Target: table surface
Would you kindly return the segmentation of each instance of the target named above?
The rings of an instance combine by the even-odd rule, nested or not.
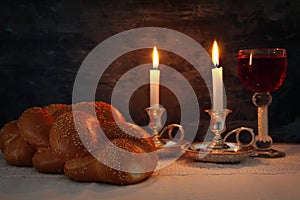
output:
[[[166,167],[155,172],[150,178],[143,182],[134,185],[124,186],[117,186],[101,183],[81,183],[73,181],[62,175],[51,175],[39,173],[32,168],[27,168],[8,166],[1,156],[0,161],[0,199],[53,199],[57,200],[64,199],[153,199],[216,199],[220,198],[225,199],[270,199],[274,200],[279,199],[300,199],[300,145],[292,144],[277,144],[273,147],[286,152],[286,157],[274,159],[252,158],[247,159],[238,164],[220,164],[196,162],[184,157],[171,164]]]

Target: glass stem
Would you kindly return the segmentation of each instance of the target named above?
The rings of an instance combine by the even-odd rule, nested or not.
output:
[[[268,107],[272,101],[272,97],[270,93],[255,93],[252,98],[252,100],[255,106],[257,106],[258,127],[258,134],[255,138],[255,142],[257,149],[262,150],[266,150],[271,148],[272,144],[272,139],[269,135],[268,130]]]
[[[259,106],[257,109],[258,125],[258,134],[263,137],[268,136],[268,105],[264,105],[266,106]]]

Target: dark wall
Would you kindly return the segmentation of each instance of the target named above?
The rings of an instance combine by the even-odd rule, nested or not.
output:
[[[289,66],[286,80],[280,89],[273,93],[273,101],[269,109],[271,134],[275,141],[290,142],[300,142],[300,109],[298,105],[299,83],[300,31],[300,2],[296,0],[249,1],[229,0],[195,0],[191,1],[173,0],[126,0],[122,1],[112,0],[100,1],[53,1],[46,3],[39,1],[0,1],[0,92],[1,96],[0,115],[0,123],[1,127],[7,122],[17,118],[26,108],[34,106],[42,106],[54,103],[71,103],[72,90],[77,71],[83,60],[92,49],[107,38],[123,31],[135,28],[150,26],[168,28],[184,33],[197,41],[209,52],[215,37],[219,41],[220,53],[220,62],[224,69],[224,83],[226,88],[228,108],[234,111],[228,118],[229,128],[244,125],[256,128],[256,111],[251,102],[252,93],[248,91],[242,86],[237,73],[237,51],[243,48],[266,47],[282,47],[287,49]],[[210,101],[207,91],[203,86],[203,82],[196,73],[192,73],[190,65],[180,58],[170,59],[167,51],[161,62],[176,68],[178,61],[182,71],[193,84],[196,92],[206,95],[198,95],[201,113],[205,109],[210,108]],[[142,63],[151,62],[151,57],[147,56],[152,52],[148,49],[143,52],[135,52],[135,58],[140,57],[140,60],[131,60],[127,58],[115,63],[111,67],[117,67],[120,62],[129,68]],[[110,92],[118,78],[111,70],[109,84],[99,85],[98,100],[104,100],[109,102]],[[200,126],[198,138],[201,139],[207,123],[203,122]],[[165,105],[175,109],[176,105],[170,105],[171,101],[165,100]],[[147,105],[147,102],[140,102],[136,100],[141,105]],[[146,86],[141,92],[147,90]]]

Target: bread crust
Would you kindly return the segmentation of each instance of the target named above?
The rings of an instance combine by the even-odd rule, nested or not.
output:
[[[6,123],[0,131],[0,150],[3,151],[5,147],[4,143],[5,144],[7,140],[10,140],[20,135],[20,131],[17,124],[18,122],[17,120],[13,120],[13,121]]]
[[[78,158],[73,159],[66,162],[64,169],[65,174],[70,178],[77,181],[90,182],[103,182],[118,185],[123,185],[134,184],[145,180],[150,177],[154,170],[158,160],[153,160],[147,155],[145,151],[137,146],[131,141],[124,139],[114,139],[112,143],[108,144],[102,149],[95,153],[96,157],[89,155],[84,157]],[[127,154],[117,150],[114,145],[128,152],[142,154],[144,155],[141,157],[135,157],[134,154]],[[149,166],[153,169],[149,171]]]
[[[54,123],[54,119],[53,118],[47,111],[40,107],[31,107],[33,108],[29,108],[22,113],[18,120],[18,126],[20,130],[21,135],[31,144],[37,148],[38,147],[50,147],[49,140],[49,130],[53,123]]]
[[[18,166],[32,166],[32,158],[35,152],[36,152],[36,148],[30,144],[21,136],[17,136],[11,140],[7,140],[5,146],[6,144],[6,146],[3,152],[4,154],[4,159],[10,164]]]
[[[59,158],[53,151],[51,148],[39,148],[35,153],[32,158],[32,163],[34,168],[38,171],[43,173],[54,174],[63,174],[63,170],[65,162],[60,159]]]
[[[83,157],[89,153],[86,147],[92,148],[96,148],[98,140],[97,131],[100,127],[96,118],[84,112],[80,111],[71,111],[63,114],[58,117],[53,125],[50,130],[49,137],[50,145],[54,152],[61,160],[66,161],[78,157]]]

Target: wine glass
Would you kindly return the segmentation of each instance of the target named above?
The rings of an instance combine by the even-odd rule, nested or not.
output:
[[[285,153],[271,148],[273,143],[272,139],[269,135],[268,130],[268,107],[272,101],[272,97],[270,93],[277,90],[282,84],[286,76],[287,62],[286,49],[280,48],[264,48],[262,49],[244,49],[238,51],[238,71],[240,79],[244,86],[251,91],[255,92],[252,98],[253,104],[257,107],[258,125],[258,133],[255,139],[256,152],[252,156],[275,158],[280,157],[284,157]]]

